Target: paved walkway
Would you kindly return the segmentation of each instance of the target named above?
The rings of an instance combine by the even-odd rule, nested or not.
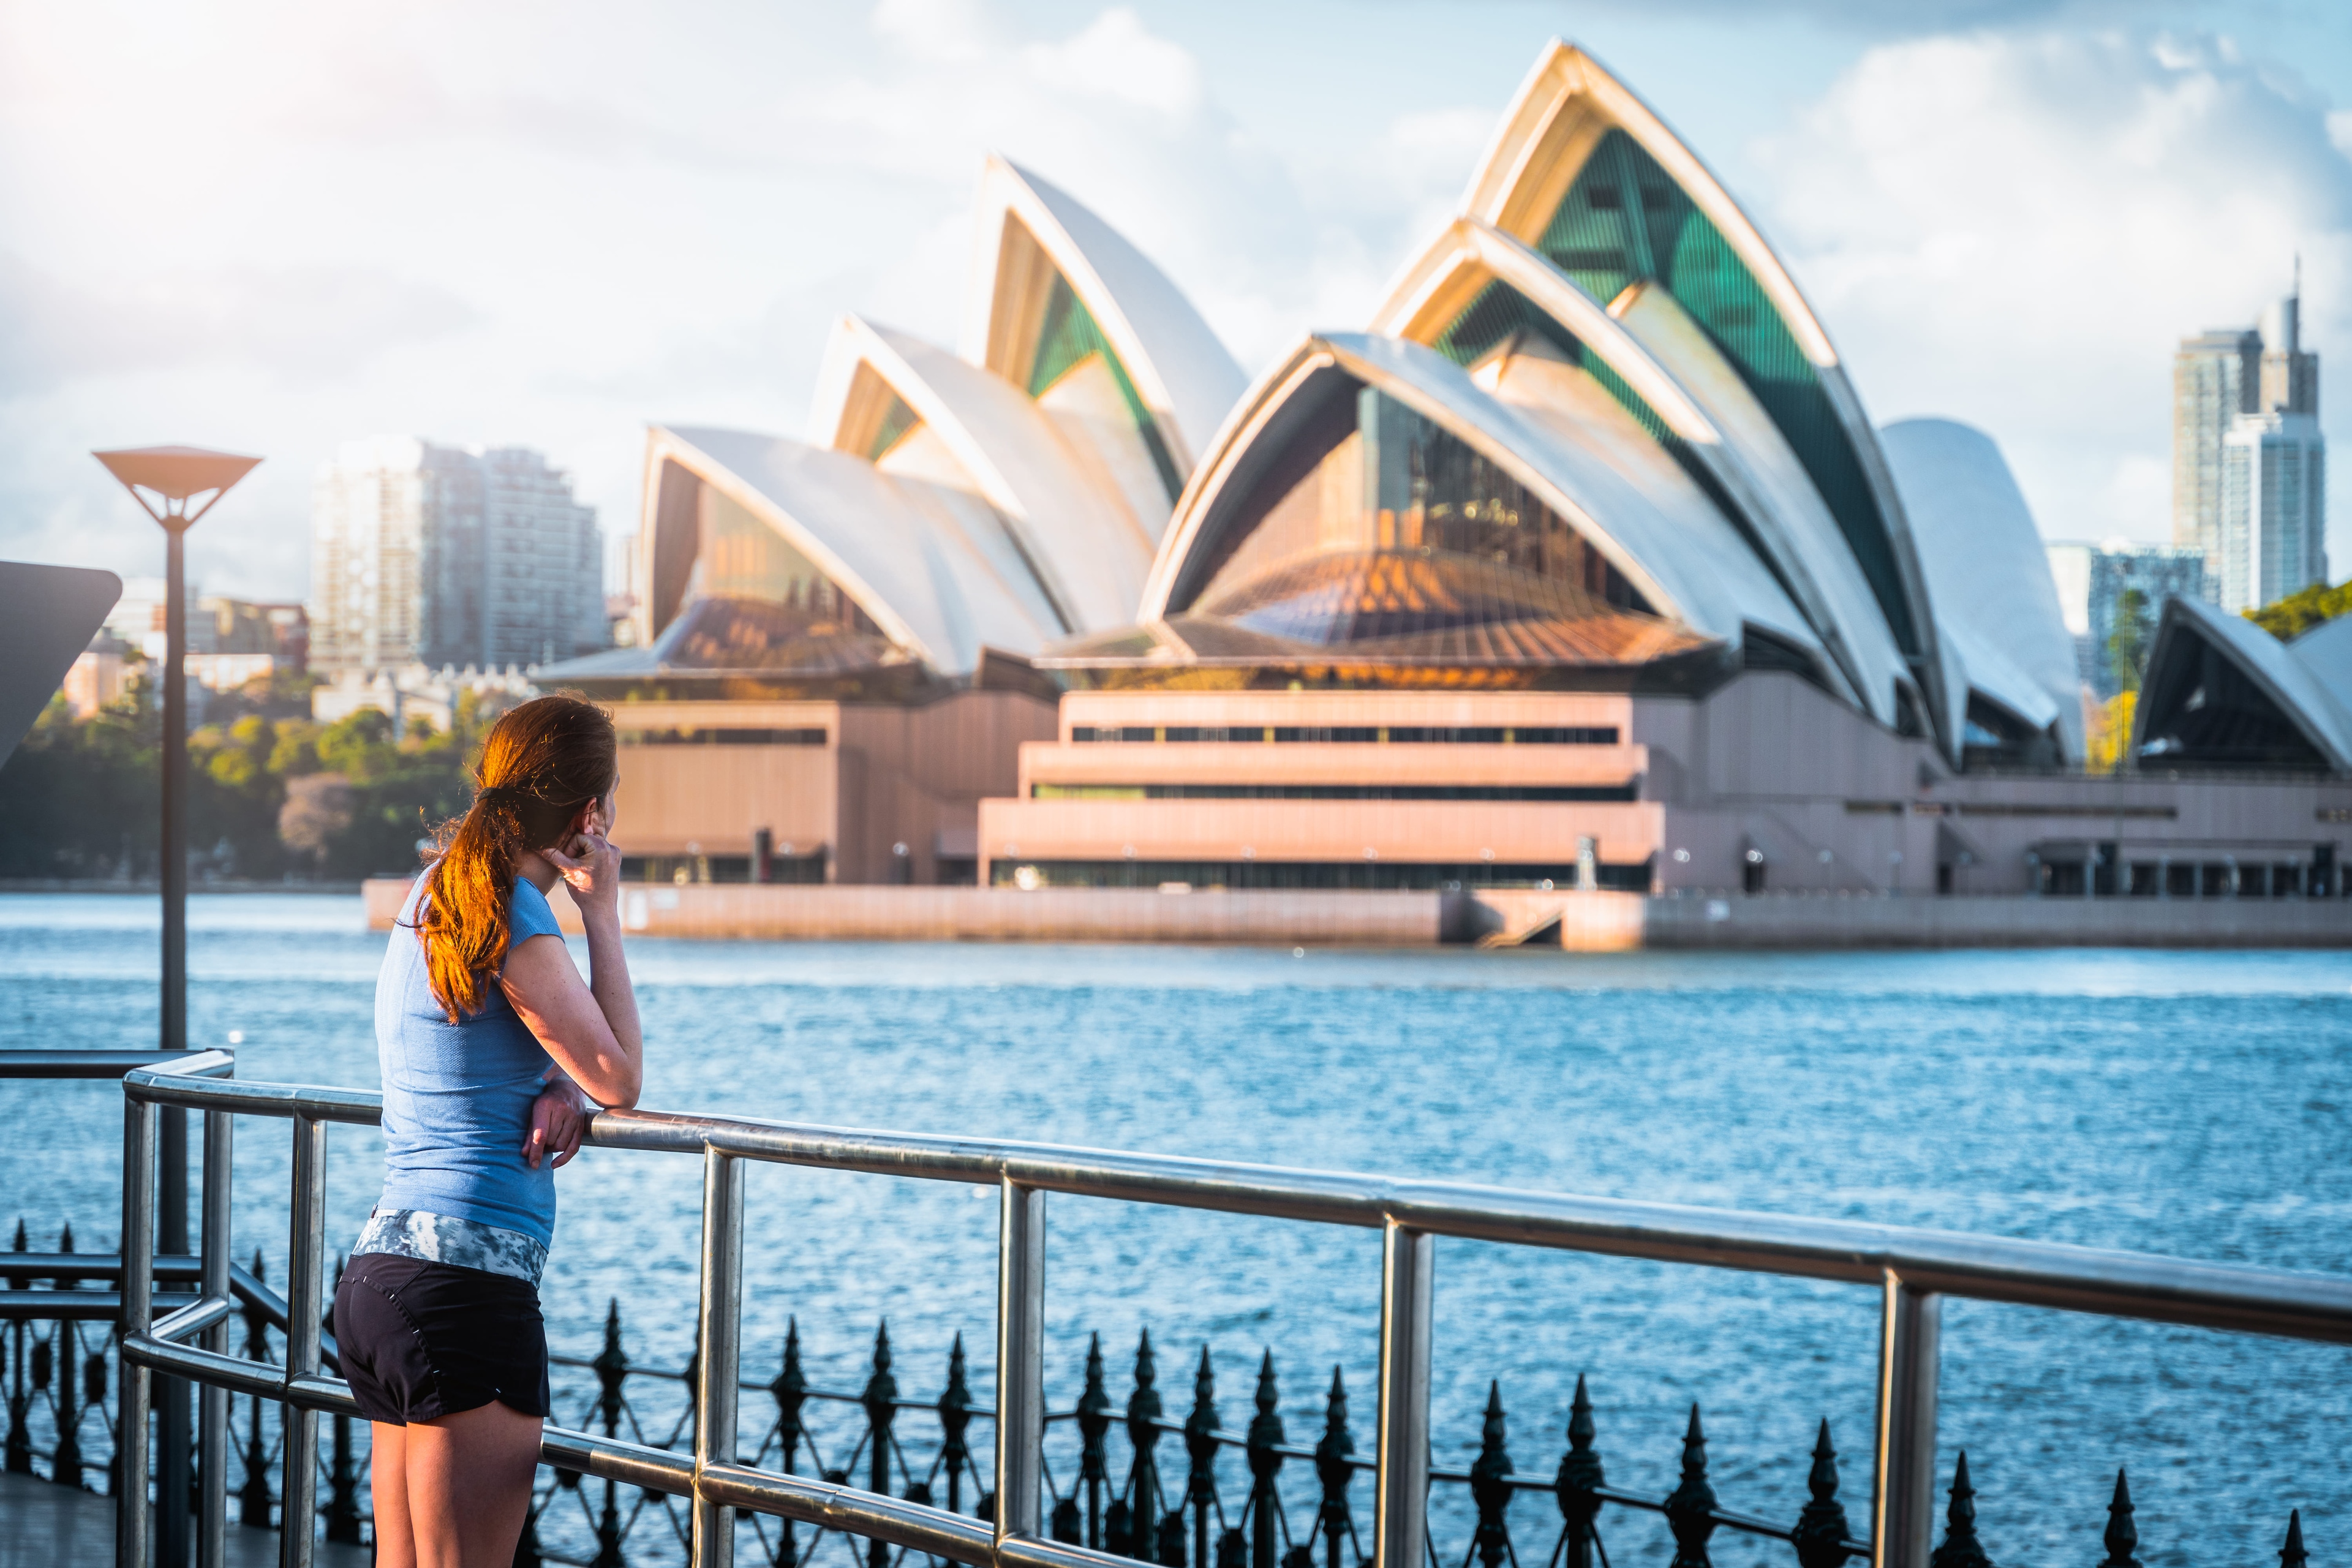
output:
[[[25,1476],[0,1474],[0,1568],[110,1568],[113,1561],[114,1500]],[[279,1559],[277,1532],[232,1524],[228,1527],[226,1561],[230,1568],[273,1568]],[[367,1568],[372,1555],[365,1549],[320,1542],[312,1559],[319,1568]]]

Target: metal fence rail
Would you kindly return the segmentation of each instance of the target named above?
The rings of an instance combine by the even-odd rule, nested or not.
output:
[[[541,1444],[546,1464],[689,1500],[695,1568],[731,1568],[734,1510],[748,1510],[988,1568],[1115,1568],[1132,1560],[1046,1537],[1044,1517],[1044,1196],[1052,1192],[1381,1229],[1383,1239],[1372,1562],[1380,1568],[1423,1568],[1428,1554],[1430,1309],[1436,1239],[1444,1236],[1874,1285],[1884,1296],[1871,1559],[1878,1568],[1927,1568],[1940,1300],[1948,1295],[2352,1344],[2352,1279],[1936,1231],[997,1141],[864,1131],[645,1111],[605,1111],[593,1118],[587,1141],[603,1147],[699,1155],[705,1170],[691,1455],[552,1426]],[[993,1520],[737,1461],[743,1160],[997,1186],[1000,1195],[998,1392]],[[327,1124],[378,1122],[377,1096],[332,1089],[220,1080],[232,1058],[215,1051],[127,1073],[124,1167],[120,1568],[147,1568],[146,1441],[150,1373],[167,1373],[202,1384],[205,1494],[197,1546],[205,1568],[221,1563],[226,1397],[231,1389],[285,1404],[283,1512],[292,1521],[315,1513],[318,1412],[357,1414],[346,1384],[322,1372],[323,1163]],[[261,1365],[224,1353],[231,1314],[227,1198],[231,1120],[239,1113],[291,1120],[294,1148],[285,1366]],[[204,1217],[197,1299],[155,1320],[154,1183],[159,1107],[205,1114]],[[1780,1529],[1718,1511],[1700,1470],[1696,1486],[1663,1503],[1594,1486],[1591,1499],[1662,1509],[1675,1526]],[[284,1531],[284,1568],[308,1568],[311,1531]],[[1496,1493],[1528,1484],[1505,1465],[1465,1478]],[[1843,1556],[1843,1533],[1822,1545]],[[1967,1489],[1955,1486],[1956,1526]]]

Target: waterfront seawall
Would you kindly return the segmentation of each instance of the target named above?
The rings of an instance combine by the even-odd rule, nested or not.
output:
[[[693,884],[629,887],[624,893],[624,923],[632,933],[702,939],[1103,942],[1402,947],[1473,942],[1602,952],[1653,948],[1689,949],[2096,946],[2286,948],[2352,948],[2352,900],[1781,895],[1707,897],[1500,889],[1454,894],[1423,891],[1200,890],[1178,894],[1155,889]],[[364,889],[370,927],[387,931],[405,897],[408,879],[371,879]],[[576,912],[560,889],[552,902],[566,930],[579,930]]]

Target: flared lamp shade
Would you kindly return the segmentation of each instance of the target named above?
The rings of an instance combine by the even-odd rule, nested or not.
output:
[[[184,446],[163,446],[93,452],[94,456],[164,525],[195,520],[182,517],[188,499],[212,491],[216,500],[263,459]],[[155,492],[168,503],[164,512],[159,512],[137,493],[142,489]]]

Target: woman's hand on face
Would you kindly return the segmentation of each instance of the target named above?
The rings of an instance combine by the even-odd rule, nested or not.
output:
[[[551,1153],[552,1168],[560,1169],[576,1154],[592,1110],[583,1094],[567,1079],[550,1084],[533,1101],[530,1129],[521,1152],[528,1165],[534,1170]]]
[[[585,918],[593,910],[617,912],[622,867],[621,852],[604,835],[601,819],[592,813],[583,830],[565,842],[541,851],[556,868]]]

